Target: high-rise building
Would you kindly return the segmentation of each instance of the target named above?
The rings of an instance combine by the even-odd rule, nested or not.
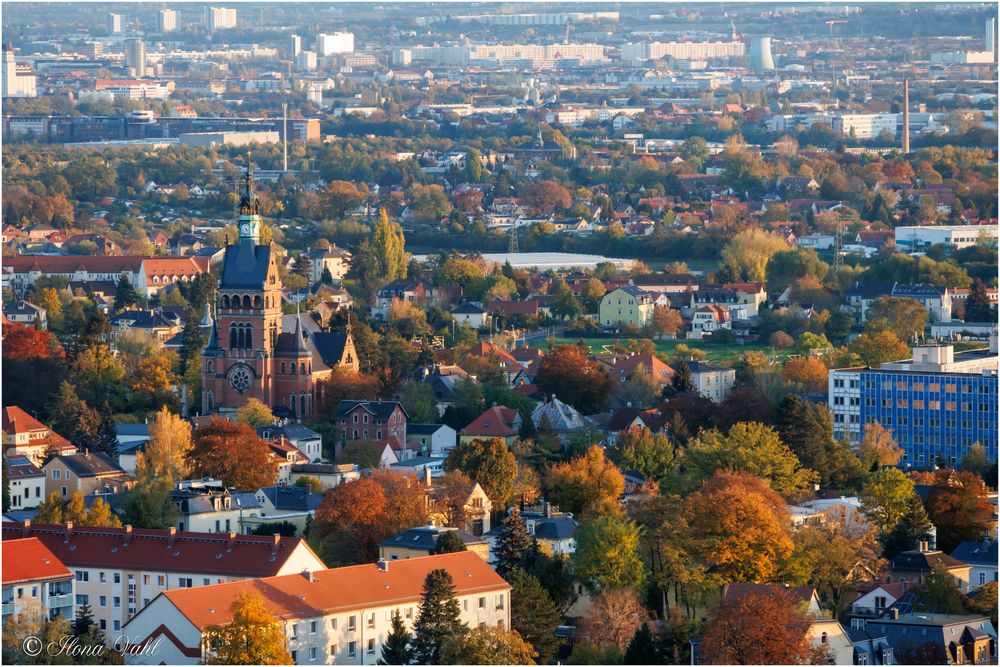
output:
[[[773,71],[775,66],[771,52],[771,37],[754,38],[751,42],[751,49],[749,65],[751,70],[758,72]]]
[[[3,48],[2,75],[2,97],[33,97],[37,96],[36,85],[36,77],[29,64],[23,63],[17,63],[15,59],[12,46],[8,44]]]
[[[122,15],[112,13],[107,15],[107,30],[108,34],[118,34],[122,33],[123,19]]]
[[[294,34],[289,37],[289,50],[292,57],[297,57],[301,53],[302,49],[302,40],[300,36]]]
[[[176,30],[177,26],[177,11],[166,9],[162,9],[158,11],[157,20],[157,31],[160,33],[170,32]]]
[[[989,459],[997,460],[997,396],[999,359],[994,332],[989,350],[973,350],[956,353],[952,346],[916,346],[911,359],[884,363],[878,368],[857,367],[831,370],[828,379],[829,407],[833,415],[835,436],[859,442],[868,426],[876,422],[890,430],[904,453],[902,467],[930,467],[940,456],[947,465],[955,466],[977,441],[983,446]]]
[[[996,22],[995,18],[990,18],[985,20],[985,51],[995,55],[996,45],[995,37],[996,33]]]
[[[206,31],[211,32],[222,29],[233,28],[237,26],[237,16],[236,9],[230,8],[208,7],[206,10],[205,19]]]
[[[103,44],[97,40],[84,43],[79,52],[88,59],[97,59],[103,57]]]
[[[142,39],[134,38],[126,40],[124,45],[126,66],[134,72],[134,76],[141,78],[147,76],[146,57],[146,47],[145,43]]]
[[[297,68],[300,70],[315,70],[317,67],[317,56],[315,52],[311,51],[301,51],[298,55],[296,61]]]
[[[315,49],[318,55],[322,57],[338,54],[349,54],[354,52],[354,34],[349,32],[339,32],[330,34],[318,34],[316,38],[316,44]]]

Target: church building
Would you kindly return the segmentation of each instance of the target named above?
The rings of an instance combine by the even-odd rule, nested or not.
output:
[[[226,247],[216,302],[215,318],[207,314],[204,323],[210,330],[209,340],[202,354],[202,413],[233,413],[253,397],[270,406],[276,416],[295,419],[307,418],[313,414],[321,381],[330,377],[334,366],[359,370],[358,360],[349,328],[344,332],[325,332],[309,317],[282,314],[282,285],[278,270],[278,259],[275,246],[260,243],[262,223],[248,159],[248,166],[239,204],[238,241]]]

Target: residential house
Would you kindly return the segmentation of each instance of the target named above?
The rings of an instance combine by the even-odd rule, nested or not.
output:
[[[292,485],[262,487],[256,491],[255,496],[259,507],[258,511],[242,518],[241,523],[242,532],[249,534],[267,529],[261,527],[271,524],[286,522],[294,524],[299,534],[304,534],[309,517],[313,517],[323,498],[323,494],[314,492],[305,487]]]
[[[599,306],[599,323],[605,327],[618,327],[630,325],[642,328],[651,321],[654,307],[650,293],[633,285],[615,289],[603,296]]]
[[[6,456],[16,455],[26,455],[34,464],[41,465],[49,453],[63,455],[75,453],[77,449],[67,440],[17,406],[11,406],[2,408],[2,423],[3,445]]]
[[[994,539],[987,539],[980,541],[966,541],[959,544],[952,553],[951,557],[971,567],[969,591],[975,590],[989,583],[998,581],[998,541]]]
[[[866,631],[884,635],[893,652],[894,660],[904,664],[916,659],[931,664],[997,664],[997,633],[988,617],[973,615],[954,615],[930,613],[904,613],[867,621],[865,625]]]
[[[592,428],[591,422],[573,407],[561,401],[553,394],[549,399],[538,405],[532,413],[533,424],[538,431],[552,431],[564,442],[575,434],[585,432]]]
[[[254,515],[259,515],[261,508],[253,492],[228,488],[219,480],[211,478],[177,481],[171,493],[171,500],[178,509],[177,530],[204,533],[242,532],[241,524],[244,519]]]
[[[524,368],[506,349],[487,341],[480,340],[467,351],[467,356],[477,357],[498,363],[509,385],[515,385],[519,377],[523,374]]]
[[[7,478],[9,489],[11,510],[21,510],[33,508],[45,501],[45,490],[46,474],[27,455],[17,455],[6,456],[7,470]]]
[[[881,283],[858,286],[844,293],[848,306],[856,320],[862,323],[866,322],[869,309],[876,299],[885,296],[915,299],[929,311],[929,322],[944,322],[952,319],[952,303],[949,288],[941,286],[923,283],[898,283]],[[924,332],[913,332],[918,335]]]
[[[429,455],[437,457],[446,457],[457,444],[457,432],[449,426],[444,424],[422,424],[408,423],[407,428],[408,441],[420,455]]]
[[[890,577],[897,582],[918,584],[922,584],[933,569],[939,568],[944,570],[953,577],[960,591],[966,593],[970,591],[970,579],[972,566],[942,552],[934,549],[929,549],[927,541],[921,541],[917,549],[902,552],[891,559]]]
[[[36,537],[4,540],[2,552],[2,622],[5,628],[8,620],[24,614],[38,614],[41,618],[54,619],[60,616],[70,621],[74,618],[74,574]]]
[[[619,433],[630,430],[634,428],[645,429],[653,433],[662,433],[666,431],[667,427],[666,415],[657,408],[642,409],[636,407],[626,406],[615,410],[611,415],[605,427],[608,434],[609,444],[613,445]]]
[[[457,491],[435,483],[432,469],[424,468],[424,477],[430,501],[429,515],[432,520],[441,525],[458,524],[455,526],[479,537],[491,530],[492,502],[480,483],[474,482],[461,491],[460,498],[445,497],[441,494]],[[440,503],[453,504],[460,500],[462,510],[460,520],[453,516],[455,512],[454,507],[445,507]]]
[[[323,280],[324,272],[328,272],[333,281],[341,281],[350,268],[352,257],[351,253],[334,245],[327,248],[313,248],[308,251],[308,256],[311,261],[311,272],[310,279],[313,284]]]
[[[458,433],[460,442],[463,444],[475,439],[482,440],[488,440],[492,438],[500,438],[510,447],[519,435],[522,421],[520,413],[517,409],[500,406],[492,406],[469,424]]]
[[[3,314],[9,321],[29,326],[33,326],[37,325],[41,330],[47,330],[47,313],[45,309],[30,302],[25,300],[20,300],[4,309]]]
[[[702,361],[689,360],[685,362],[690,369],[692,383],[699,394],[717,403],[721,402],[729,393],[735,383],[735,370],[733,369]]]
[[[903,582],[888,583],[880,582],[864,584],[858,584],[858,595],[851,603],[847,613],[852,617],[877,618],[882,616],[899,601],[903,600],[904,596],[910,588],[910,584]]]
[[[539,301],[529,299],[521,300],[503,300],[496,297],[487,304],[489,312],[495,316],[507,319],[524,318],[537,318],[539,315]]]
[[[489,326],[491,320],[488,311],[480,304],[475,302],[468,302],[452,309],[451,313],[455,321],[459,325],[467,325],[475,329],[483,328]]]
[[[896,664],[893,650],[884,631],[876,631],[876,627],[882,627],[875,624],[869,625],[867,619],[861,618],[852,618],[850,626],[845,629],[853,645],[854,655],[852,665],[892,665]]]
[[[733,325],[729,311],[720,305],[712,304],[695,309],[691,318],[691,324],[692,328],[691,333],[691,338],[701,338],[722,329],[726,329],[731,330]]]
[[[460,621],[470,627],[510,627],[510,586],[473,552],[461,552],[285,575],[185,590],[166,590],[128,624],[124,632],[141,647],[162,638],[157,654],[129,657],[130,664],[200,664],[208,661],[203,633],[208,626],[229,623],[231,603],[243,592],[257,592],[265,598],[266,604],[282,625],[293,663],[302,665],[323,664],[375,664],[379,658],[394,615],[399,614],[411,633],[427,575],[436,568],[448,571],[454,583]]]
[[[458,365],[442,365],[436,364],[432,367],[424,366],[417,369],[413,376],[416,381],[430,384],[436,403],[439,415],[443,415],[447,407],[454,404],[457,397],[456,390],[457,384],[461,381],[470,381],[478,384],[478,381]]]
[[[626,355],[616,355],[607,372],[609,379],[616,383],[624,383],[637,373],[645,377],[661,387],[665,386],[671,382],[674,375],[674,369],[653,354],[630,354]]]
[[[306,456],[286,439],[281,436],[264,441],[270,449],[271,458],[277,463],[277,475],[276,480],[279,484],[283,484],[287,483],[290,473],[291,467],[300,464],[309,463],[310,459]]]
[[[128,423],[116,423],[118,464],[128,475],[134,475],[137,464],[137,454],[144,449],[150,438],[149,423],[134,424]]]
[[[125,624],[164,591],[248,579],[320,570],[325,566],[303,539],[274,536],[241,536],[236,532],[216,534],[182,532],[175,529],[161,530],[63,525],[37,525],[27,522],[3,522],[4,553],[10,540],[34,537],[41,541],[74,575],[75,609],[89,603],[98,627],[109,641],[116,639]],[[171,662],[167,655],[159,655],[155,660]]]
[[[528,533],[537,540],[542,547],[550,553],[565,556],[571,556],[575,551],[575,533],[581,524],[569,513],[553,512],[549,503],[543,503],[541,510],[528,510],[521,513],[521,518],[525,523]]]
[[[145,340],[161,347],[170,339],[182,332],[184,324],[182,320],[173,313],[160,308],[155,309],[127,310],[111,318],[109,322],[111,329],[111,346],[114,351],[116,341],[127,335],[135,335],[140,336]]]
[[[402,279],[388,283],[379,289],[376,299],[376,304],[372,309],[372,316],[381,319],[386,319],[389,307],[394,299],[405,301],[411,303],[420,303],[427,299],[427,290],[422,282],[408,279]]]
[[[405,443],[408,416],[399,401],[365,401],[341,400],[331,420],[341,433],[341,442],[335,456],[339,456],[344,446],[350,443],[367,442],[383,446],[392,443]]]
[[[257,434],[266,441],[283,439],[305,456],[308,462],[321,460],[322,454],[322,436],[315,431],[301,424],[291,423],[285,425],[275,426],[275,425],[257,428]]]
[[[325,491],[337,486],[342,483],[360,479],[361,473],[357,464],[307,463],[294,465],[290,468],[288,483],[293,485],[301,478],[306,477],[318,480]]]
[[[84,451],[83,453],[67,454],[55,456],[42,466],[46,479],[45,497],[55,493],[67,498],[78,490],[87,495],[110,485],[115,486],[126,480],[126,473],[110,457],[103,453]]]
[[[745,317],[758,317],[760,305],[767,300],[767,294],[764,284],[756,282],[749,283],[727,283],[723,285],[723,289],[734,292],[737,300],[737,303],[746,306],[746,313]]]
[[[481,557],[484,562],[489,559],[489,544],[487,540],[457,528],[431,525],[408,529],[379,543],[379,558],[384,561],[404,560],[433,555],[438,541],[442,535],[451,532],[458,536],[465,544],[467,550]]]

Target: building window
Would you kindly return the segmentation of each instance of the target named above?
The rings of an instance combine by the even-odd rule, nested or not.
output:
[[[314,662],[317,658],[317,647],[313,647],[309,649],[309,660]]]
[[[367,650],[367,654],[372,655],[375,653],[375,639],[371,637],[368,641]]]
[[[348,643],[348,656],[352,658],[356,657],[357,649],[357,644],[354,640]]]

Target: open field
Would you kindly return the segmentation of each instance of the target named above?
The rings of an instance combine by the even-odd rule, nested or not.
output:
[[[791,352],[770,347],[766,345],[757,343],[722,345],[695,340],[653,340],[659,354],[669,357],[673,353],[678,344],[685,344],[690,348],[703,350],[708,361],[728,365],[734,364],[738,357],[745,352],[757,350],[783,361]],[[611,346],[618,340],[626,344],[629,339],[599,338],[584,338],[584,342],[588,344],[594,353],[604,352],[604,346]],[[546,350],[550,343],[558,345],[573,343],[580,339],[566,338],[556,338],[552,339],[541,339],[531,345]]]

